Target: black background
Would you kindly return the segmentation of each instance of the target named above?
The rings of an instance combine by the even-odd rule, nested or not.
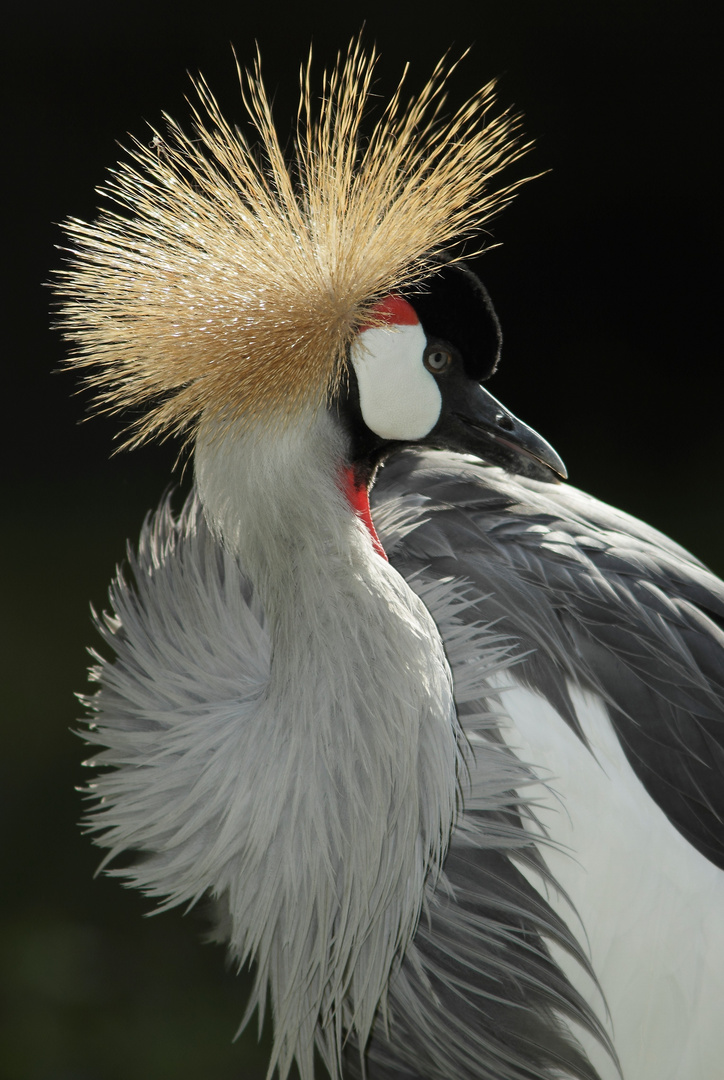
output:
[[[521,109],[536,147],[519,171],[550,172],[526,187],[493,228],[498,247],[478,265],[496,304],[505,332],[503,365],[491,388],[511,409],[548,438],[566,460],[573,483],[654,523],[722,572],[720,269],[722,214],[720,171],[721,43],[716,32],[717,5],[685,0],[481,0],[440,4],[246,5],[212,2],[204,4],[24,5],[5,28],[3,123],[4,384],[3,537],[4,716],[0,776],[4,878],[0,900],[0,1076],[13,1080],[182,1080],[264,1076],[264,1049],[257,1050],[253,1033],[231,1045],[243,1009],[244,987],[224,968],[221,950],[197,943],[202,923],[192,914],[141,918],[151,905],[111,880],[92,877],[99,855],[78,832],[83,745],[70,731],[80,710],[72,693],[85,687],[86,645],[93,641],[87,601],[101,607],[114,565],[171,479],[176,452],[170,445],[110,458],[117,423],[85,418],[87,402],[60,367],[63,343],[49,328],[48,274],[58,265],[59,222],[67,216],[93,217],[98,185],[128,131],[145,138],[144,120],[157,124],[162,108],[183,119],[189,72],[204,71],[228,114],[240,116],[230,42],[246,65],[258,40],[280,127],[294,114],[298,67],[312,39],[321,69],[366,21],[366,40],[380,47],[379,93],[388,94],[406,61],[412,61],[411,85],[420,87],[443,50],[475,47],[451,87],[454,105],[492,76],[500,76],[500,99]]]

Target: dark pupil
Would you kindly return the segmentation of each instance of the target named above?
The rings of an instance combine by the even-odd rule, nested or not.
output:
[[[429,358],[429,361],[433,367],[440,368],[444,366],[446,359],[446,354],[443,352],[433,352]]]

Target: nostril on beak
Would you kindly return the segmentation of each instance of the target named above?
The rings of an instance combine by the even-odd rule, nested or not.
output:
[[[515,425],[513,419],[507,414],[499,411],[495,416],[495,423],[504,430],[508,431],[512,431]]]

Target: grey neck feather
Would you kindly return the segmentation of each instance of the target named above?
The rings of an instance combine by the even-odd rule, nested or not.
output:
[[[232,859],[216,890],[229,900],[232,947],[240,959],[255,956],[259,970],[251,1008],[262,1005],[269,991],[275,1014],[274,1065],[284,1077],[295,1055],[303,1080],[312,1078],[314,1038],[334,1078],[339,1075],[343,1028],[353,1026],[363,1047],[393,969],[415,933],[426,879],[437,874],[446,850],[456,808],[459,748],[450,674],[438,631],[426,608],[398,574],[374,552],[368,532],[350,509],[336,481],[346,460],[346,443],[333,418],[323,411],[274,433],[249,429],[221,435],[209,426],[202,429],[196,449],[196,481],[209,525],[236,556],[261,597],[269,621],[273,647],[270,680],[256,712],[239,771],[238,798],[229,811],[227,825],[242,834],[243,864]]]

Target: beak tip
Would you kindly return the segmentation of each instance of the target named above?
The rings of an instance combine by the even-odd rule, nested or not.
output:
[[[566,467],[562,460],[559,457],[553,469],[558,479],[562,481],[567,481],[569,477]]]

